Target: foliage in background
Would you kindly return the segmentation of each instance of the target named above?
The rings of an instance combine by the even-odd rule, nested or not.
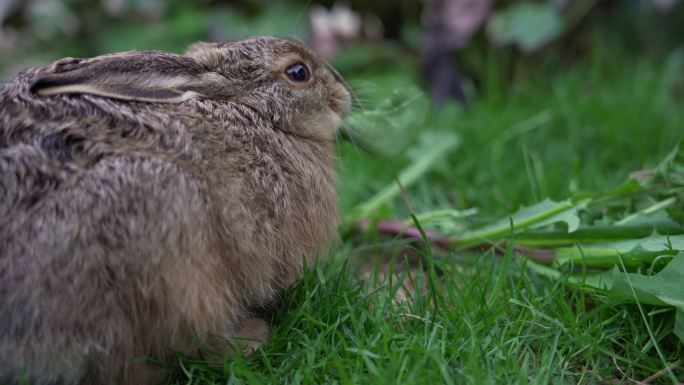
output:
[[[270,34],[282,36],[293,36],[316,43],[334,37],[339,41],[327,43],[350,47],[354,43],[388,41],[399,44],[414,56],[432,44],[455,46],[466,51],[459,54],[468,76],[478,82],[486,77],[485,68],[477,65],[477,57],[493,46],[501,46],[497,54],[504,64],[510,44],[526,54],[549,48],[544,56],[552,57],[557,48],[548,44],[555,42],[562,43],[564,51],[580,51],[587,54],[586,40],[595,28],[618,24],[622,27],[620,39],[631,48],[661,49],[673,46],[684,29],[684,10],[678,0],[618,0],[599,2],[595,0],[501,0],[496,2],[465,0],[397,1],[350,1],[352,10],[331,0],[325,0],[317,4],[302,0],[293,0],[273,3],[257,0],[184,2],[168,0],[7,0],[0,3],[0,68],[9,73],[26,65],[42,64],[59,56],[91,56],[102,53],[133,49],[155,49],[179,51],[195,40],[234,40],[253,34]],[[446,32],[438,36],[422,32],[430,27],[436,24]],[[524,63],[537,67],[537,58]],[[336,47],[329,48],[331,53],[340,52]]]

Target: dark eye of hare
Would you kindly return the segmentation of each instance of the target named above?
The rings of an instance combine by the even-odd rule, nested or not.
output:
[[[299,83],[308,81],[310,77],[309,71],[307,67],[302,63],[298,62],[288,67],[285,72],[289,80]]]

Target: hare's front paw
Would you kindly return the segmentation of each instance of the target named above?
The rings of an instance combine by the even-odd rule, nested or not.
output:
[[[270,329],[268,324],[266,321],[256,318],[244,318],[238,325],[233,333],[233,338],[236,348],[240,350],[244,356],[248,356],[252,354],[267,341],[270,335]]]

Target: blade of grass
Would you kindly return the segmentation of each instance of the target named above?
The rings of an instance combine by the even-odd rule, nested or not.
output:
[[[632,295],[635,301],[637,306],[643,322],[647,330],[647,332],[660,359],[663,365],[663,367],[667,369],[667,373],[672,383],[674,384],[678,383],[677,379],[672,371],[669,367],[668,363],[659,345],[657,340],[654,335],[652,328],[649,324],[642,306],[639,300],[636,292],[632,283],[629,275],[626,271],[626,267],[622,258],[620,258],[619,262],[622,268],[623,273]]]

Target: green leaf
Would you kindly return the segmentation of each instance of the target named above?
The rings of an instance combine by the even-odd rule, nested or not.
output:
[[[676,311],[673,333],[684,343],[684,284],[684,252],[679,252],[662,270],[653,275],[647,275],[622,271],[616,266],[605,272],[584,277],[576,276],[567,277],[568,282],[594,292],[624,301],[649,305],[674,307]],[[563,277],[558,270],[529,261],[527,261],[528,268],[551,279],[559,279]]]
[[[573,232],[579,227],[580,221],[577,211],[578,207],[570,199],[558,202],[547,199],[539,203],[528,207],[522,207],[515,213],[509,217],[492,224],[470,232],[463,234],[452,239],[452,244],[456,246],[466,247],[480,243],[495,240],[510,234],[512,221],[513,231],[525,229],[545,227],[557,223],[564,223],[567,227],[567,232]]]
[[[684,251],[684,235],[673,235],[667,236],[654,233],[651,236],[644,238],[605,243],[586,245],[578,245],[571,247],[564,247],[556,249],[555,253],[557,262],[561,264],[570,263],[579,264],[589,266],[608,266],[616,264],[622,259],[626,265],[637,265],[646,262],[650,262],[656,257],[662,255],[672,255],[676,254],[680,251]]]
[[[576,283],[588,288],[594,289],[618,299],[645,304],[663,306],[674,306],[680,311],[684,311],[684,274],[684,252],[680,252],[660,271],[653,275],[623,272],[615,265],[611,270],[581,279],[572,279]]]
[[[674,235],[684,233],[680,225],[665,215],[653,215],[655,216],[644,217],[624,225],[596,225],[586,226],[582,225],[575,231],[571,233],[558,229],[526,231],[516,236],[515,241],[519,244],[531,247],[547,248],[552,247],[571,246],[577,243],[585,244],[603,242],[610,242],[633,239],[638,239],[647,237],[655,232],[665,235]]]
[[[345,119],[345,132],[354,143],[374,154],[389,158],[393,158],[402,153],[416,138],[420,133],[426,122],[430,108],[428,99],[424,93],[412,87],[406,89],[393,91],[391,95],[382,101],[376,109],[354,112]]]
[[[563,31],[563,21],[555,6],[550,2],[544,3],[520,2],[495,13],[489,21],[487,27],[488,36],[497,44],[502,46],[511,45],[517,45],[523,52],[530,53],[536,51],[560,35]]]

